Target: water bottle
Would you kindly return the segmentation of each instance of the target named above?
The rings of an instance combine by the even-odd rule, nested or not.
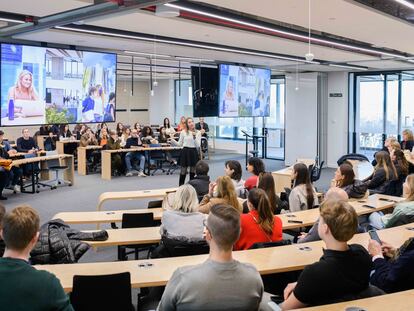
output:
[[[9,101],[8,108],[8,118],[10,121],[14,120],[14,99],[11,98]]]

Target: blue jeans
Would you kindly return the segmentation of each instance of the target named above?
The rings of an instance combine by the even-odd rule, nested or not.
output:
[[[143,153],[141,152],[128,152],[125,157],[125,161],[127,169],[128,172],[132,170],[132,164],[137,161],[139,161],[139,171],[144,171],[145,165],[145,157]]]
[[[369,221],[370,225],[378,230],[382,229],[384,228],[384,224],[382,221],[381,217],[385,215],[381,212],[373,212],[369,217]]]

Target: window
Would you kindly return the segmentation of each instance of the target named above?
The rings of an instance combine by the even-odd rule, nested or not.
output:
[[[364,154],[369,157],[373,158],[374,153],[382,148],[385,138],[389,136],[393,136],[399,139],[402,130],[407,128],[412,129],[414,125],[414,72],[389,72],[370,74],[355,74],[354,81],[354,105],[351,105],[351,115],[354,114],[354,122],[350,124],[350,132],[354,137],[351,141],[350,151]]]

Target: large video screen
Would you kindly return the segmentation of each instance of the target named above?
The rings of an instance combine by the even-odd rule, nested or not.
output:
[[[1,126],[12,126],[75,123],[83,123],[108,122],[115,121],[116,64],[116,54],[102,53],[11,44],[1,44]]]
[[[219,94],[219,117],[236,117],[269,116],[270,112],[270,84],[271,72],[267,69],[221,64],[219,68],[220,83]]]

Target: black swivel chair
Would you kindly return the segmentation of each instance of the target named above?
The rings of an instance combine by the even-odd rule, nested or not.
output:
[[[152,227],[156,226],[153,217],[153,213],[124,213],[122,217],[122,228],[133,228]],[[126,252],[127,249],[133,249],[136,261],[139,257],[139,251],[146,250],[150,250],[152,246],[144,245],[140,245],[138,244],[136,245],[118,246],[118,260],[126,260],[128,259],[127,255],[131,253]]]
[[[255,243],[248,249],[254,249],[265,248],[281,246],[289,245],[293,244],[291,240],[280,240],[282,241],[270,242],[261,242]]]
[[[85,276],[75,275],[73,278],[73,289],[70,295],[70,300],[74,310],[79,311],[99,310],[102,311],[110,310],[129,311],[134,311],[135,309],[132,303],[130,272],[124,272],[124,273],[105,275],[97,275]]]
[[[322,170],[324,163],[324,161],[323,161],[319,164],[321,165],[317,165],[313,166],[310,176],[311,180],[312,183],[318,181],[320,178]]]

